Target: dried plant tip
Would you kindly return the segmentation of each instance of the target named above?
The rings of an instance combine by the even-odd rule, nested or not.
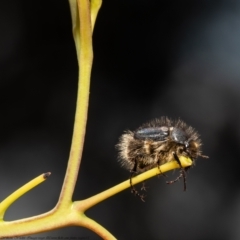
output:
[[[46,179],[51,175],[51,172],[48,172],[43,174],[43,178]]]

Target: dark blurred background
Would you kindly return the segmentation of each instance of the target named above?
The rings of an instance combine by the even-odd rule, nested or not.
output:
[[[240,240],[240,179],[239,175],[240,141],[240,1],[219,0],[145,1],[104,0],[98,17],[94,33],[94,59],[91,88],[89,114],[84,152],[78,180],[74,195],[74,200],[84,199],[113,186],[129,178],[129,172],[121,167],[117,159],[116,145],[119,137],[126,129],[134,130],[146,121],[162,116],[167,116],[174,119],[180,118],[198,130],[203,142],[203,152],[209,159],[198,159],[195,167],[189,171],[187,181],[187,192],[183,192],[183,181],[167,186],[164,181],[174,178],[178,171],[168,173],[168,178],[160,177],[147,181],[148,190],[145,203],[126,190],[90,209],[87,214],[105,227],[120,240],[125,239],[173,240],[178,239],[193,240]],[[13,220],[43,213],[53,208],[57,202],[64,176],[71,142],[76,98],[78,69],[74,44],[71,31],[71,19],[67,0],[47,0],[43,1],[21,0],[0,0],[0,7],[0,176],[0,199],[2,200],[19,187],[43,172],[51,171],[52,175],[48,180],[25,195],[12,205],[6,214],[6,220]],[[70,227],[36,235],[31,237],[85,237],[92,240],[99,239],[97,235],[86,229],[75,227]]]

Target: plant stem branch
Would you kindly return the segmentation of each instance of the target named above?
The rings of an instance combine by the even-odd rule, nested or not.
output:
[[[130,187],[130,182],[131,181],[127,180],[113,187],[93,196],[84,200],[79,201],[75,201],[73,206],[79,211],[83,211],[84,212],[88,209],[102,201]],[[172,161],[160,166],[160,170],[159,172],[159,167],[157,167],[143,173],[132,178],[132,184],[134,185],[150,178],[160,174],[180,167],[178,163],[176,161]],[[181,162],[182,167],[187,167],[192,165],[192,162],[190,158],[185,158],[187,157],[180,156],[179,158]]]
[[[129,180],[127,180],[115,186],[94,196],[84,200],[71,203],[64,208],[56,208],[44,214],[29,218],[8,222],[0,221],[0,238],[20,236],[43,232],[66,226],[82,226],[90,229],[98,234],[107,240],[115,239],[107,230],[97,223],[89,218],[85,216],[84,212],[91,207],[125,189],[130,187]],[[160,173],[158,167],[157,167],[135,177],[132,180],[133,185],[134,185],[149,178],[157,175]],[[179,164],[175,161],[173,161],[160,166],[161,173],[172,170],[176,168],[179,168]],[[192,165],[192,161],[188,158],[183,157],[179,157],[182,167],[187,167]]]
[[[79,71],[78,92],[76,110],[72,142],[68,164],[66,173],[59,200],[58,206],[60,207],[65,205],[72,201],[72,197],[78,175],[79,166],[80,166],[84,142],[85,132],[87,120],[88,106],[89,96],[90,80],[92,64],[93,57],[92,46],[92,30],[90,10],[90,5],[89,0],[77,0],[78,8],[78,13],[76,17],[79,16],[76,20],[77,22],[76,26],[79,26],[79,29],[76,28],[72,30],[75,31],[74,38],[76,37],[75,42],[77,51],[80,73]]]
[[[99,224],[90,218],[86,217],[85,217],[81,223],[81,225],[79,226],[85,227],[99,235],[102,239],[107,240],[116,240],[116,239],[109,231]]]
[[[27,192],[35,187],[41,183],[46,180],[51,173],[49,171],[48,173],[42,174],[24,185],[20,188],[18,189],[10,195],[0,203],[0,220],[3,220],[4,215],[6,211],[12,203],[16,201],[16,200]]]

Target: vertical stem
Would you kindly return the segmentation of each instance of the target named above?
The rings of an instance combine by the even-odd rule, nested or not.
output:
[[[74,34],[79,66],[80,72],[79,72],[77,100],[74,126],[71,149],[66,173],[62,189],[59,200],[58,206],[62,206],[71,203],[72,197],[76,182],[79,168],[81,160],[84,142],[85,132],[87,120],[87,116],[89,95],[90,81],[91,70],[93,57],[92,48],[92,32],[90,10],[90,5],[89,0],[77,0],[77,5],[78,11],[77,16],[78,14],[79,18],[75,20],[80,24],[76,24],[77,28],[75,29],[76,33]]]

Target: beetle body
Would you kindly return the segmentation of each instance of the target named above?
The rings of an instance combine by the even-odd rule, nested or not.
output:
[[[145,124],[135,131],[126,131],[120,138],[119,144],[117,146],[119,153],[119,159],[122,165],[129,170],[138,173],[143,172],[157,166],[159,166],[167,162],[175,160],[174,155],[178,156],[182,155],[190,158],[194,162],[198,156],[202,156],[201,151],[201,141],[197,132],[191,127],[186,124],[181,120],[173,121],[166,117],[162,117]]]

